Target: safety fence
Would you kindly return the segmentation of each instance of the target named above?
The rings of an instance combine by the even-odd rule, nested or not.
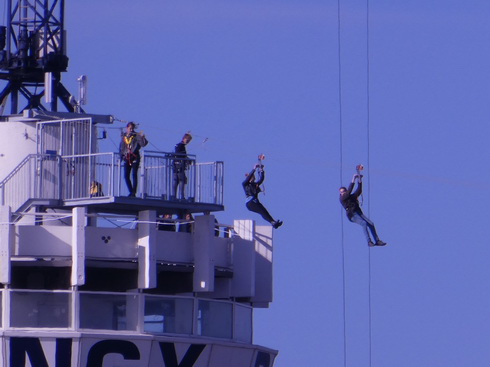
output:
[[[72,200],[107,197],[128,196],[123,176],[123,166],[118,153],[94,153],[75,155],[39,154],[28,155],[0,184],[0,205],[10,205],[13,211],[19,210],[23,204],[33,199],[42,200]],[[143,152],[138,171],[138,190],[136,196],[142,198],[174,200],[207,204],[223,205],[223,189],[224,167],[223,162],[197,163],[194,157],[178,159],[180,166],[176,168],[176,159],[172,153],[156,152]],[[175,181],[178,175],[179,180]]]

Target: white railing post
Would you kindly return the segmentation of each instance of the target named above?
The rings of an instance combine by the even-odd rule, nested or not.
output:
[[[6,330],[10,328],[10,308],[11,290],[9,287],[5,287],[7,288],[4,288],[2,294],[3,294],[2,301],[2,326],[4,330]]]
[[[144,149],[141,153],[141,157],[139,170],[138,175],[139,189],[142,194],[143,199],[144,198],[146,197],[148,192],[147,189],[147,176],[145,171],[146,167],[145,160],[146,162],[146,157],[144,151]],[[136,195],[138,194],[137,192]]]
[[[58,179],[57,186],[58,184],[57,193],[58,197],[54,199],[56,199],[60,200],[63,199],[63,183],[62,164],[62,160],[61,156],[57,155],[56,157],[58,169]]]
[[[77,287],[72,287],[71,296],[71,311],[70,328],[75,331],[78,331],[80,326],[80,299],[79,292]]]

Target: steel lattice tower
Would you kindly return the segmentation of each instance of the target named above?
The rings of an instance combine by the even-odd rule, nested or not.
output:
[[[10,95],[11,114],[15,114],[26,109],[33,109],[57,111],[58,98],[69,112],[74,112],[74,107],[70,102],[71,95],[61,83],[61,73],[66,71],[68,64],[68,58],[65,53],[65,47],[66,43],[64,27],[64,0],[5,0],[7,4],[7,25],[0,28],[0,79],[6,80],[7,84],[0,94],[0,113],[1,115]],[[27,103],[24,107],[19,108],[19,96],[23,96]],[[43,95],[50,108],[43,107],[42,100]]]

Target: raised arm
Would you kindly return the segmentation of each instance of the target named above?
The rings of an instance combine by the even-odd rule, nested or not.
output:
[[[260,170],[259,168],[258,175],[259,173],[259,178],[257,182],[255,183],[260,186],[263,182],[265,179],[265,171],[261,168]]]
[[[242,184],[244,186],[250,183],[254,176],[253,176],[255,172],[256,169],[254,167],[252,170],[246,177]]]
[[[362,182],[359,178],[356,190],[353,194],[355,197],[359,197],[362,193]],[[354,185],[354,183],[351,183],[351,185]]]

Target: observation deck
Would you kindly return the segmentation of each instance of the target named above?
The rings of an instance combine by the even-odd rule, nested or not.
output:
[[[60,155],[55,152],[48,154],[29,154],[0,184],[0,205],[9,205],[14,212],[21,212],[33,207],[59,209],[67,209],[78,206],[86,206],[90,212],[103,212],[136,213],[143,209],[154,209],[159,214],[210,212],[220,211],[224,210],[223,201],[223,162],[199,163],[192,156],[188,160],[188,182],[185,188],[185,198],[178,198],[172,195],[172,153],[143,151],[139,170],[138,185],[139,190],[136,197],[128,197],[128,193],[125,189],[122,177],[122,164],[118,153],[101,153],[70,155]]]
[[[223,211],[223,162],[200,163],[193,155],[188,157],[187,183],[183,198],[175,197],[172,188],[174,155],[170,153],[143,150],[139,170],[137,196],[129,197],[124,185],[119,153],[97,151],[97,123],[91,117],[50,121],[0,121],[0,128],[22,138],[7,142],[11,148],[19,146],[26,154],[1,161],[0,172],[0,277],[0,360],[27,366],[26,355],[34,365],[99,366],[129,365],[126,360],[137,360],[135,366],[173,365],[220,366],[228,365],[236,367],[272,366],[276,351],[253,344],[253,309],[267,307],[272,300],[272,226],[257,226],[253,220],[235,220],[231,225],[219,224],[212,212]]]

